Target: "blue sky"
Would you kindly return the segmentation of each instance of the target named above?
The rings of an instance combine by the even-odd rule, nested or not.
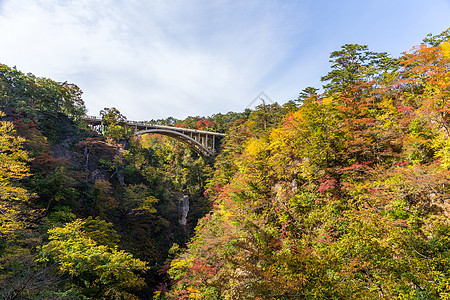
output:
[[[231,111],[242,111],[262,90],[274,101],[281,103],[296,98],[302,89],[308,86],[321,87],[320,78],[330,70],[329,54],[347,43],[367,44],[372,51],[387,52],[396,57],[418,44],[429,33],[438,34],[450,26],[450,0],[327,0],[156,0],[0,0],[0,63],[15,66],[23,72],[77,84],[84,92],[83,96],[90,115],[96,115],[105,107],[116,107],[131,120],[145,120],[170,117],[204,116]]]

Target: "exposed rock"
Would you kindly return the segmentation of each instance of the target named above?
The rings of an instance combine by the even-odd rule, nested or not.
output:
[[[298,188],[298,183],[296,179],[293,179],[292,182],[292,189],[291,189],[294,194],[297,192]]]
[[[71,147],[74,143],[78,141],[78,139],[76,136],[72,136],[67,138],[63,141],[62,142],[57,144],[52,147],[53,155],[56,158],[60,158],[70,160],[74,159],[73,158],[73,152],[71,148]]]
[[[189,210],[189,196],[187,195],[183,195],[179,200],[178,205],[178,209],[180,217],[179,221],[180,223],[180,225],[185,226],[187,221],[187,217]]]
[[[106,180],[101,171],[102,170],[97,169],[93,171],[90,175],[90,180],[91,182],[95,182],[99,180]]]

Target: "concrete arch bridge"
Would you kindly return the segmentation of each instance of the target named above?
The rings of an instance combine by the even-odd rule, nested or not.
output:
[[[126,123],[130,128],[134,128],[134,132],[133,136],[137,136],[149,133],[155,133],[171,137],[182,142],[201,155],[208,156],[214,156],[216,152],[217,142],[226,135],[225,134],[213,132],[169,126],[151,124],[141,121],[127,121]],[[102,133],[104,129],[101,118],[93,116],[86,116],[82,119],[89,124],[92,128],[98,132]]]

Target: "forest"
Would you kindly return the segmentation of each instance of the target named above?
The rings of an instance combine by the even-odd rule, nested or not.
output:
[[[180,120],[173,118],[147,121],[151,123],[225,133],[215,157],[204,157],[172,138],[156,134],[132,137],[132,129],[126,125],[127,117],[114,107],[100,111],[104,126],[100,134],[83,121],[86,111],[81,89],[75,84],[40,77],[0,64],[0,299],[391,299],[450,299],[450,28],[439,34],[430,34],[418,45],[395,58],[384,52],[373,52],[366,45],[346,44],[330,54],[330,71],[321,78],[322,87],[300,87],[299,97],[283,104],[262,104],[253,109],[205,117],[193,116]],[[181,220],[182,202],[189,198],[186,223]]]

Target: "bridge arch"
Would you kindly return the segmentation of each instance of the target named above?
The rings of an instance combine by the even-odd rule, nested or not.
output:
[[[182,142],[201,155],[208,156],[214,156],[216,152],[217,140],[226,136],[222,133],[185,128],[170,126],[152,124],[141,121],[126,121],[127,126],[134,129],[134,136],[142,135],[148,133],[155,133],[171,137]],[[83,120],[96,131],[100,134],[103,134],[105,128],[103,124],[102,118],[94,116],[84,116]]]
[[[214,154],[212,151],[193,138],[181,132],[171,130],[167,129],[163,129],[157,128],[159,129],[151,129],[141,130],[134,133],[133,136],[137,136],[149,133],[159,134],[171,137],[185,144],[199,154],[205,156],[213,156]]]

